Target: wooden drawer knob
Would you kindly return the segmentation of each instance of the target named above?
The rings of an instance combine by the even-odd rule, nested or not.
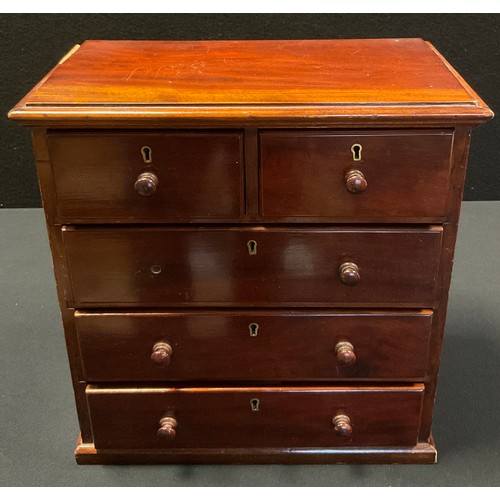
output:
[[[350,419],[347,415],[343,414],[339,414],[333,418],[333,423],[335,432],[338,436],[345,437],[351,437],[353,430]]]
[[[348,366],[354,364],[356,361],[356,356],[353,345],[349,342],[345,341],[341,341],[336,344],[335,350],[336,354],[336,358],[339,364]]]
[[[142,172],[138,177],[134,185],[135,192],[140,195],[147,197],[152,195],[156,192],[159,182],[158,177],[154,173],[150,172]]]
[[[170,364],[172,352],[172,347],[167,342],[161,341],[154,344],[151,356],[151,360],[156,363],[162,365],[166,365]]]
[[[160,420],[160,426],[157,432],[158,437],[169,440],[173,440],[176,436],[176,432],[177,422],[175,418],[171,417],[165,417]]]
[[[351,170],[347,172],[345,179],[345,184],[348,191],[352,193],[360,193],[366,190],[367,186],[367,182],[365,178],[363,173],[359,170]]]
[[[351,285],[351,286],[356,284],[360,281],[361,277],[359,271],[359,267],[355,263],[351,262],[346,262],[341,264],[339,271],[340,278],[343,283],[347,285]]]

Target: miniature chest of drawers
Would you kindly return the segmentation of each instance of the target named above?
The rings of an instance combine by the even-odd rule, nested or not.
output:
[[[435,462],[431,425],[454,248],[471,128],[493,116],[490,110],[430,44],[420,39],[372,40],[164,42],[88,41],[71,51],[10,113],[10,117],[31,128],[81,431],[76,453],[78,463],[236,463]]]

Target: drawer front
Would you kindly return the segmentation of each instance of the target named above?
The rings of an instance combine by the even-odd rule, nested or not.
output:
[[[48,136],[49,151],[54,173],[57,201],[58,216],[65,221],[80,220],[119,221],[128,220],[141,221],[225,218],[239,218],[244,212],[242,142],[242,134],[235,132],[206,132],[104,133],[55,133]]]
[[[450,131],[408,132],[402,131],[380,132],[336,132],[300,131],[296,132],[265,132],[260,135],[261,153],[261,211],[264,217],[275,218],[314,218],[331,220],[388,222],[409,219],[442,219],[445,215],[450,169],[451,148],[453,135]]]
[[[422,384],[403,388],[331,388],[200,388],[180,389],[158,388],[101,388],[92,385],[86,389],[95,444],[96,448],[188,448],[307,447],[394,446],[411,446],[416,444],[423,389]],[[333,419],[338,415],[346,416],[345,425],[333,424]]]
[[[253,306],[294,305],[311,306],[332,305],[428,307],[433,304],[442,229],[437,227],[421,228],[319,229],[313,228],[291,229],[269,228],[162,228],[83,229],[67,228],[63,230],[74,302],[78,306],[169,305],[201,306],[238,305]]]
[[[432,316],[432,311],[378,312],[268,312],[260,310],[248,312],[195,312],[95,313],[79,312],[75,314],[85,379],[91,381],[187,381],[220,380],[273,381],[355,379],[389,379],[396,380],[421,379],[425,378]]]

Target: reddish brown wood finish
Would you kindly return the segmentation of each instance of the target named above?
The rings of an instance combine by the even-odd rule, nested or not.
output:
[[[170,364],[171,360],[172,352],[172,345],[164,340],[158,340],[152,347],[151,351],[150,360],[158,365],[162,366],[166,366]],[[112,354],[110,359],[114,359]]]
[[[337,436],[344,438],[349,438],[353,435],[353,430],[352,423],[350,417],[343,413],[339,413],[333,418],[332,422],[334,426],[334,430]]]
[[[211,104],[216,103],[251,104],[266,104],[357,103],[378,102],[417,104],[424,102],[441,102],[472,103],[473,98],[444,66],[422,39],[404,40],[336,40],[212,41],[166,42],[88,41],[40,87],[31,93],[27,101],[28,105],[129,104]],[[394,60],[398,60],[398,72],[394,71]]]
[[[70,222],[74,219],[88,219],[101,218],[125,221],[150,220],[177,220],[202,218],[207,219],[222,217],[237,219],[244,213],[243,150],[242,134],[237,131],[229,132],[178,132],[160,131],[152,133],[133,132],[82,133],[54,133],[49,135],[49,151],[54,173],[59,220]],[[148,196],[140,196],[134,187],[138,177],[145,172],[156,174],[159,181],[154,191]],[[151,162],[146,164],[140,150],[145,146],[151,148]]]
[[[92,442],[92,434],[85,395],[86,383],[83,378],[81,361],[73,309],[66,306],[67,301],[71,294],[67,277],[67,270],[63,256],[65,252],[62,236],[61,227],[55,224],[55,208],[57,204],[54,186],[53,172],[50,164],[46,138],[46,129],[33,129],[32,134],[32,140],[38,178],[45,215],[48,237],[51,249],[53,268],[56,282],[58,299],[61,309],[61,317],[63,325],[66,345],[70,367],[71,377],[81,435],[84,442]]]
[[[432,463],[437,457],[430,432],[455,242],[471,129],[494,114],[430,43],[416,40],[361,40],[189,42],[88,42],[63,61],[10,112],[9,117],[31,127],[81,432],[76,454],[78,463]],[[142,150],[144,137],[155,138],[152,159]],[[249,255],[249,238],[256,242],[256,255]],[[164,223],[156,228],[132,224]],[[89,381],[99,384],[85,390]]]
[[[302,122],[310,126],[330,122],[380,122],[386,126],[399,120],[415,125],[423,121],[443,123],[442,115],[452,116],[454,121],[469,122],[485,121],[493,115],[478,96],[455,75],[428,43],[420,39],[376,40],[215,41],[179,42],[89,41],[48,75],[11,113],[10,117],[27,123],[48,122],[65,125],[86,122],[109,126],[121,121],[126,125],[158,121],[170,125],[179,124],[249,123],[260,126]]]
[[[341,281],[346,285],[353,286],[358,284],[361,280],[360,270],[358,265],[353,262],[343,262],[340,266],[338,272]]]
[[[198,448],[178,449],[96,449],[92,444],[84,443],[79,440],[75,451],[76,459],[79,464],[173,464],[177,463],[188,464],[390,464],[394,463],[403,464],[431,464],[437,462],[437,453],[431,436],[429,442],[420,442],[416,446],[378,447],[344,447],[328,448],[324,447],[308,448],[220,448],[202,449]]]
[[[345,186],[348,191],[354,194],[364,192],[366,189],[368,184],[367,183],[366,178],[363,172],[356,169],[352,169],[347,172],[345,176]]]
[[[63,232],[74,303],[79,306],[106,305],[124,306],[179,305],[191,306],[254,305],[276,306],[293,305],[309,306],[320,305],[382,305],[428,307],[434,303],[441,234],[441,227],[403,228],[292,228],[174,228],[88,229],[76,229],[69,227]],[[345,262],[355,262],[359,267],[360,281],[353,286],[345,285],[340,278],[339,266]],[[249,255],[248,241],[257,242],[257,255]],[[152,273],[152,266],[159,266],[162,272]]]
[[[244,311],[214,312],[138,312],[134,313],[108,312],[76,312],[75,317],[86,380],[95,382],[130,381],[253,381],[257,382],[357,380],[422,380],[426,377],[428,349],[432,316],[430,311],[373,312],[313,311]],[[173,348],[169,365],[158,365],[150,360],[153,348],[159,342],[166,342]],[[337,359],[336,346],[342,340],[353,344],[356,360],[350,366]],[[251,336],[250,324],[258,324],[257,335]]]
[[[422,421],[419,438],[424,439],[431,433],[432,418],[438,380],[438,376],[448,303],[448,298],[452,274],[454,253],[466,171],[470,143],[471,129],[464,127],[457,127],[454,136],[454,146],[452,162],[454,166],[447,197],[447,210],[450,214],[449,220],[443,225],[443,239],[440,258],[440,269],[438,285],[438,291],[440,298],[440,302],[434,313],[429,361],[429,368],[432,375],[430,381],[426,386],[426,390],[422,412]]]
[[[349,387],[269,388],[252,387],[242,388],[103,388],[99,386],[88,386],[87,393],[96,448],[132,449],[177,448],[197,447],[201,448],[284,447],[299,448],[303,447],[416,446],[422,397],[424,389],[423,384],[404,387],[378,387],[356,388]],[[166,416],[175,418],[177,422],[175,439],[164,440],[156,435],[160,420]],[[332,421],[339,412],[349,416],[353,430],[350,436],[339,436]],[[252,399],[259,399],[258,411],[252,410]]]
[[[347,366],[351,366],[357,361],[357,357],[354,346],[348,341],[342,339],[337,342],[335,346],[335,352],[336,358],[338,365],[342,368]]]
[[[159,424],[160,426],[157,431],[157,437],[163,440],[170,441],[175,439],[177,431],[176,432],[177,424],[177,420],[172,417],[165,417],[160,420]]]
[[[361,132],[286,131],[261,133],[261,212],[264,217],[294,216],[307,218],[324,217],[344,218],[349,221],[377,221],[381,218],[396,217],[441,217],[445,215],[447,186],[449,181],[452,134],[450,130],[416,132],[407,131]],[[346,174],[353,170],[361,170],[368,185],[363,192],[352,193],[346,185]],[[354,144],[362,145],[361,161],[355,161],[351,149]]]

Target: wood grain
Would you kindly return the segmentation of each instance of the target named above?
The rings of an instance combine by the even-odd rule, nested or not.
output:
[[[446,194],[449,180],[451,148],[453,136],[451,130],[409,132],[392,130],[383,132],[335,131],[294,131],[264,132],[260,133],[261,155],[261,210],[264,220],[268,217],[292,216],[303,217],[313,221],[317,218],[329,217],[350,220],[376,221],[393,217],[446,217]],[[360,170],[366,179],[367,187],[363,192],[353,194],[346,186],[346,173],[352,169]],[[351,149],[356,143],[362,147],[360,161],[355,161]]]
[[[234,388],[118,388],[91,386],[86,388],[96,448],[128,449],[187,448],[305,447],[416,446],[423,386],[417,384],[405,387],[376,387],[356,388],[350,387],[266,388],[258,387]],[[335,433],[332,420],[339,411],[350,416],[353,427],[352,437],[342,437]],[[177,422],[175,439],[166,441],[157,436],[159,421],[165,416],[173,416]],[[259,399],[259,411],[252,411],[250,400]]]
[[[63,233],[75,304],[80,307],[167,306],[297,306],[301,307],[345,305],[358,306],[430,307],[434,304],[441,234],[441,227],[404,228],[376,227],[371,228],[257,227],[237,227],[117,228],[111,231],[107,228],[85,229],[66,227]],[[339,269],[344,261],[358,264],[361,280],[354,286],[345,285],[340,279]],[[257,255],[249,255],[248,241],[257,242]],[[162,272],[153,272],[152,266],[159,266]]]
[[[430,463],[436,460],[431,424],[471,127],[492,118],[492,111],[429,42],[418,39],[371,40],[142,42],[138,41],[90,41],[61,61],[8,115],[31,128],[81,433],[76,455],[78,463]],[[350,152],[355,142],[363,147],[360,162]],[[152,162],[141,155],[142,146],[152,147]]]
[[[61,105],[100,104],[187,103],[191,104],[224,103],[356,103],[379,102],[402,103],[439,102],[470,103],[474,99],[421,39],[394,40],[333,40],[205,41],[182,42],[152,41],[88,41],[38,88],[29,96],[28,105],[53,104]]]
[[[54,274],[56,282],[58,300],[61,310],[61,315],[70,370],[79,424],[82,438],[85,443],[92,442],[92,434],[85,395],[86,383],[83,379],[81,357],[74,319],[74,309],[66,307],[67,301],[72,301],[71,289],[65,259],[65,249],[63,244],[61,227],[55,223],[55,209],[57,201],[54,183],[53,171],[50,164],[47,143],[47,130],[38,128],[32,131],[33,147],[39,184],[46,222],[47,233],[50,246]]]
[[[61,64],[11,112],[10,117],[28,124],[41,120],[64,124],[91,120],[102,123],[118,122],[123,120],[141,122],[159,116],[164,120],[192,119],[196,122],[215,120],[252,123],[255,119],[300,121],[323,120],[333,122],[344,106],[350,108],[345,115],[352,119],[357,116],[370,114],[372,119],[379,120],[387,113],[397,116],[420,114],[436,120],[443,114],[454,114],[456,120],[475,122],[484,121],[492,116],[491,112],[471,89],[465,87],[432,48],[422,39],[373,39],[369,40],[314,40],[208,41],[172,42],[162,41],[87,41],[68,59]],[[368,107],[374,104],[374,108],[367,114]]]
[[[298,311],[208,311],[199,312],[76,312],[75,317],[86,380],[94,382],[153,381],[257,381],[262,382],[355,380],[359,381],[388,380],[422,380],[426,377],[428,349],[432,316],[432,311],[347,312],[330,310],[302,312]],[[150,360],[154,344],[167,341],[173,350],[169,365],[158,365]],[[336,344],[342,341],[352,342],[357,361],[347,367],[336,359]],[[251,324],[258,324],[258,333],[252,337],[249,328]]]
[[[323,447],[293,448],[288,447],[280,448],[222,448],[155,449],[142,450],[138,449],[97,449],[91,444],[79,442],[75,451],[77,463],[82,464],[259,464],[434,464],[437,460],[437,452],[431,438],[430,442],[419,443],[415,446],[405,447],[345,447],[327,448]]]
[[[425,439],[431,432],[433,412],[438,380],[438,375],[442,350],[448,304],[448,299],[452,274],[456,239],[467,165],[471,134],[471,128],[457,127],[454,134],[454,143],[452,159],[452,175],[447,198],[448,211],[451,215],[449,222],[443,225],[443,240],[441,248],[440,269],[438,284],[438,291],[440,300],[433,319],[429,365],[432,376],[426,387],[422,412],[422,420],[420,432],[421,438]]]
[[[243,140],[242,133],[161,131],[147,133],[135,131],[131,132],[81,133],[50,133],[48,139],[49,151],[53,168],[57,198],[57,215],[61,221],[101,218],[124,221],[149,220],[175,220],[226,217],[238,219],[245,211],[243,161]],[[134,183],[143,172],[152,172],[159,180],[156,192],[146,197],[138,195],[134,189]],[[145,146],[151,149],[151,162],[146,164],[140,151]]]

